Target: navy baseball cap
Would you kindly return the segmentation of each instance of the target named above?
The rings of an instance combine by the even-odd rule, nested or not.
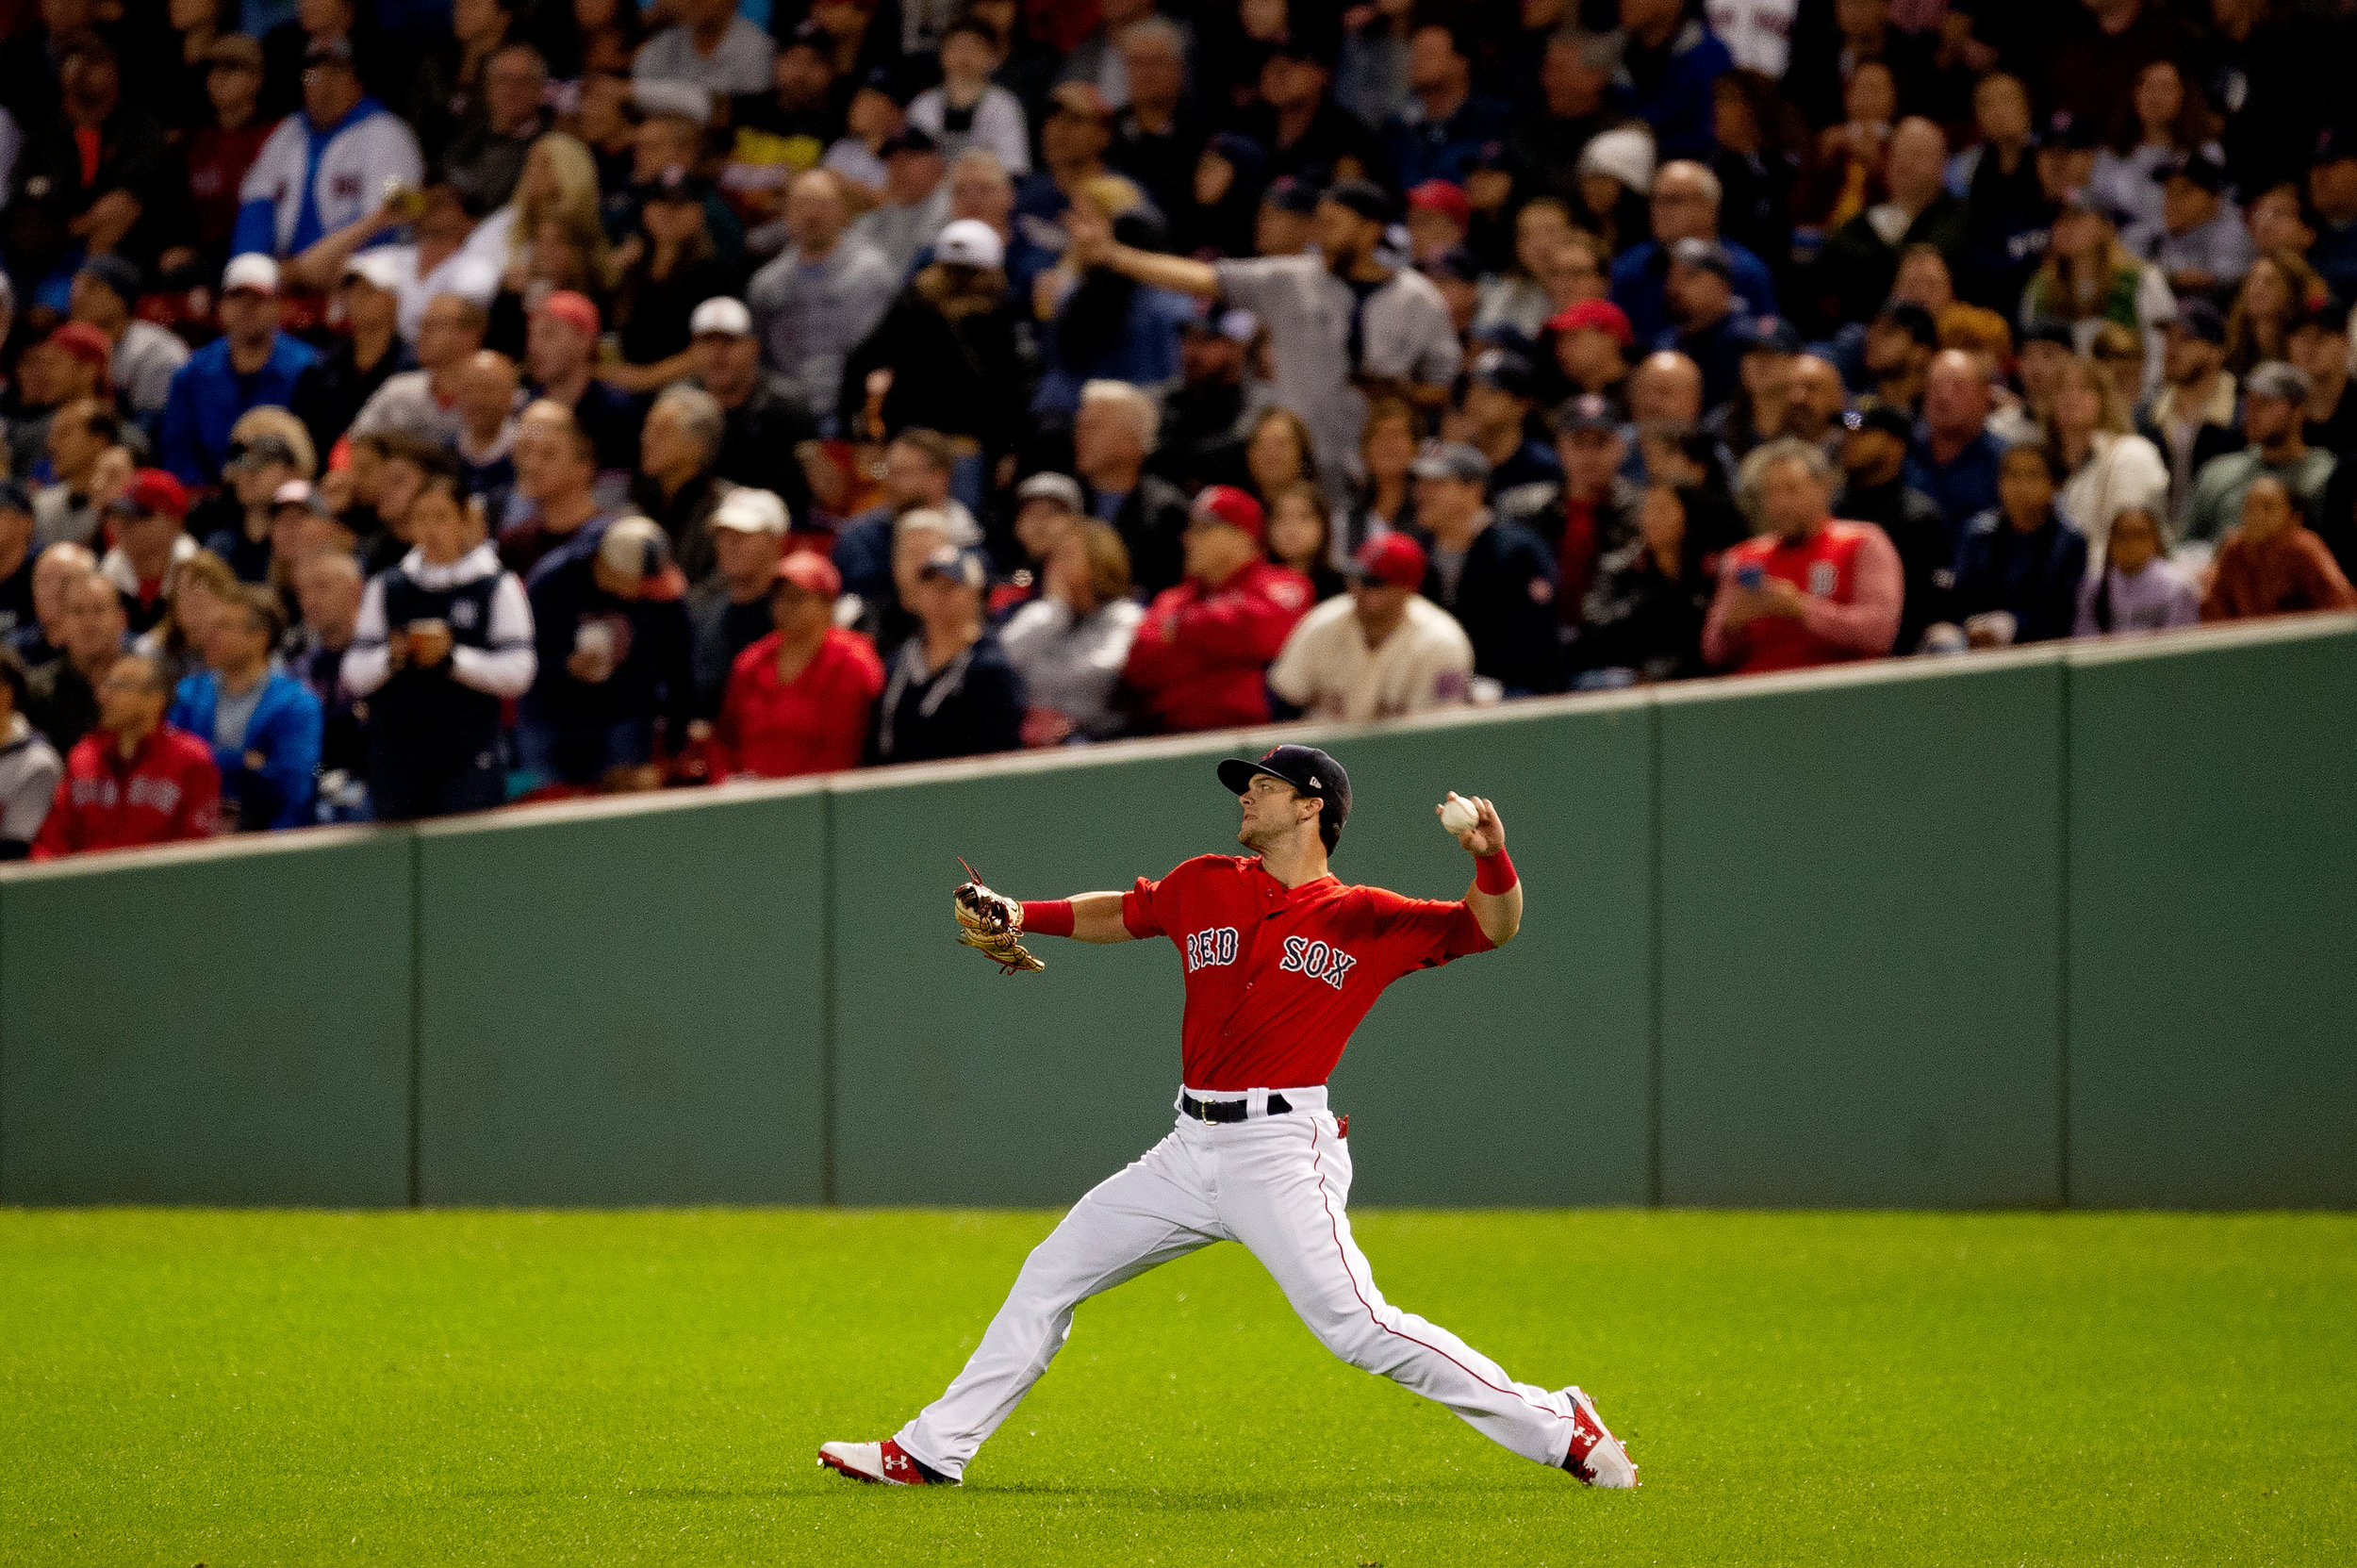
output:
[[[2224,345],[2227,334],[2224,318],[2214,304],[2198,296],[2180,300],[2177,315],[2171,324],[2196,339],[2215,345]],[[2071,346],[2066,330],[2065,346]]]
[[[1307,216],[1313,212],[1321,194],[1317,187],[1295,176],[1287,175],[1271,182],[1263,197],[1263,204],[1298,216]]]
[[[1258,759],[1230,758],[1218,763],[1217,773],[1221,784],[1232,793],[1242,796],[1257,774],[1265,773],[1281,780],[1304,794],[1322,797],[1321,825],[1332,835],[1338,835],[1350,810],[1350,786],[1346,771],[1331,755],[1317,748],[1288,744],[1274,748]]]
[[[2068,322],[2053,317],[2039,317],[2033,320],[2024,329],[2021,335],[2021,343],[2043,342],[2058,346],[2069,352],[2076,353],[2075,334]]]
[[[1759,353],[1788,356],[1799,354],[1802,346],[1798,334],[1788,322],[1778,317],[1759,316],[1738,327],[1736,334],[1744,354]]]
[[[1851,432],[1877,431],[1890,436],[1904,444],[1911,441],[1913,437],[1913,421],[1903,407],[1874,399],[1859,408],[1848,411],[1842,417],[1842,425]]]

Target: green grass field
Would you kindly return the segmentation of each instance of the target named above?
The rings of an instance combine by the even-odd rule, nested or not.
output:
[[[1049,1214],[990,1213],[375,1213],[0,1211],[0,1562],[186,1563],[2322,1563],[2346,1560],[2357,1535],[2357,1216],[1361,1213],[1359,1235],[1392,1299],[1450,1326],[1529,1381],[1587,1385],[1643,1466],[1643,1491],[1603,1494],[1499,1451],[1442,1410],[1326,1358],[1241,1248],[1215,1247],[1084,1307],[1065,1353],[954,1492],[854,1487],[814,1467],[819,1440],[883,1436],[954,1373]]]

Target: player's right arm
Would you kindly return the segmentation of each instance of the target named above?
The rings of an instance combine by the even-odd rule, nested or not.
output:
[[[1141,877],[1128,892],[1104,891],[1085,893],[1048,902],[1025,902],[1022,906],[1025,934],[1067,936],[1082,942],[1104,945],[1165,935],[1169,922],[1178,916],[1173,915],[1171,878],[1157,881]]]

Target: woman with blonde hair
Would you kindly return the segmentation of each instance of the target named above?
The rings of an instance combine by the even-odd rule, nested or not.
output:
[[[1120,678],[1145,611],[1132,595],[1129,555],[1117,529],[1092,519],[1068,531],[1047,553],[1042,594],[1015,610],[998,635],[1005,655],[1025,682],[1030,706],[1022,727],[1025,744],[1034,746],[1109,738],[1126,728],[1127,718],[1117,701]]]
[[[601,290],[605,284],[609,254],[601,215],[601,189],[594,155],[584,141],[565,132],[550,132],[536,139],[528,151],[513,199],[487,218],[476,241],[505,265],[504,286],[519,289],[528,279],[534,251],[547,223],[554,222],[567,236],[595,237],[594,249],[586,260]]]
[[[287,408],[273,404],[252,407],[232,425],[230,442],[232,448],[249,447],[264,437],[274,437],[284,441],[295,458],[296,476],[309,481],[317,477],[319,466],[317,448],[305,424]]]
[[[2260,362],[2288,359],[2287,340],[2291,324],[2301,312],[2330,291],[2320,274],[2297,252],[2279,248],[2258,256],[2236,294],[2227,317],[2225,370],[2239,380]]]
[[[2063,520],[2087,536],[2089,557],[2101,559],[2112,519],[2128,509],[2166,509],[2169,476],[2167,463],[2151,441],[2132,430],[2128,406],[2113,378],[2092,359],[2077,355],[2063,363],[2043,428],[2044,444],[2058,457],[2066,474],[2053,504]]]

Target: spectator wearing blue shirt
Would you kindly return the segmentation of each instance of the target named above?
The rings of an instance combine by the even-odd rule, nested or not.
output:
[[[1408,52],[1409,96],[1384,127],[1384,140],[1397,186],[1405,190],[1435,178],[1462,186],[1475,158],[1487,143],[1503,140],[1508,128],[1509,105],[1473,91],[1470,59],[1456,32],[1443,23],[1426,21],[1410,34]]]
[[[194,354],[174,375],[159,424],[157,443],[162,466],[188,486],[207,486],[219,479],[237,421],[254,406],[288,404],[297,376],[320,358],[316,350],[280,332],[279,269],[268,255],[247,254],[234,257],[223,272],[220,307],[223,336]]]
[[[168,722],[211,744],[222,783],[222,823],[237,831],[262,831],[302,826],[310,823],[324,726],[321,701],[303,681],[278,666],[270,654],[283,630],[283,616],[274,591],[248,584],[230,599],[207,638],[207,668],[183,678],[178,686]]]
[[[2316,239],[2307,257],[2337,294],[2346,299],[2357,293],[2357,127],[2343,125],[2329,128],[2319,136],[2308,175],[2308,194],[2316,213]]]
[[[1934,356],[1927,372],[1923,401],[1923,414],[1904,471],[1904,484],[1930,498],[1939,507],[1953,536],[1960,540],[1969,523],[1999,503],[2000,444],[1986,429],[1990,402],[1987,376],[1973,355],[1951,349]]]
[[[1719,243],[1725,255],[1734,293],[1746,315],[1772,315],[1778,313],[1774,283],[1765,264],[1748,249],[1720,238],[1719,220],[1722,190],[1718,177],[1700,163],[1683,159],[1665,164],[1654,176],[1648,203],[1655,239],[1630,247],[1611,266],[1610,296],[1627,317],[1635,341],[1656,342],[1668,323],[1666,295],[1672,248],[1682,239],[1693,239]]]
[[[1736,304],[1733,263],[1723,244],[1714,241],[1689,238],[1673,245],[1665,302],[1679,324],[1665,330],[1656,346],[1683,354],[1696,364],[1703,375],[1703,407],[1715,410],[1742,391],[1741,361],[1752,338],[1751,322]]]
[[[1660,156],[1666,158],[1703,158],[1715,151],[1713,83],[1734,66],[1726,47],[1700,18],[1688,16],[1686,0],[1619,0],[1624,47],[1611,95],[1618,107],[1651,125]]]
[[[1972,647],[1990,647],[2064,638],[2074,635],[2079,589],[2088,563],[2086,537],[2062,520],[2053,503],[2065,470],[2059,454],[2039,440],[2007,449],[2001,461],[2000,504],[1971,520],[1957,551],[1952,603]]]

